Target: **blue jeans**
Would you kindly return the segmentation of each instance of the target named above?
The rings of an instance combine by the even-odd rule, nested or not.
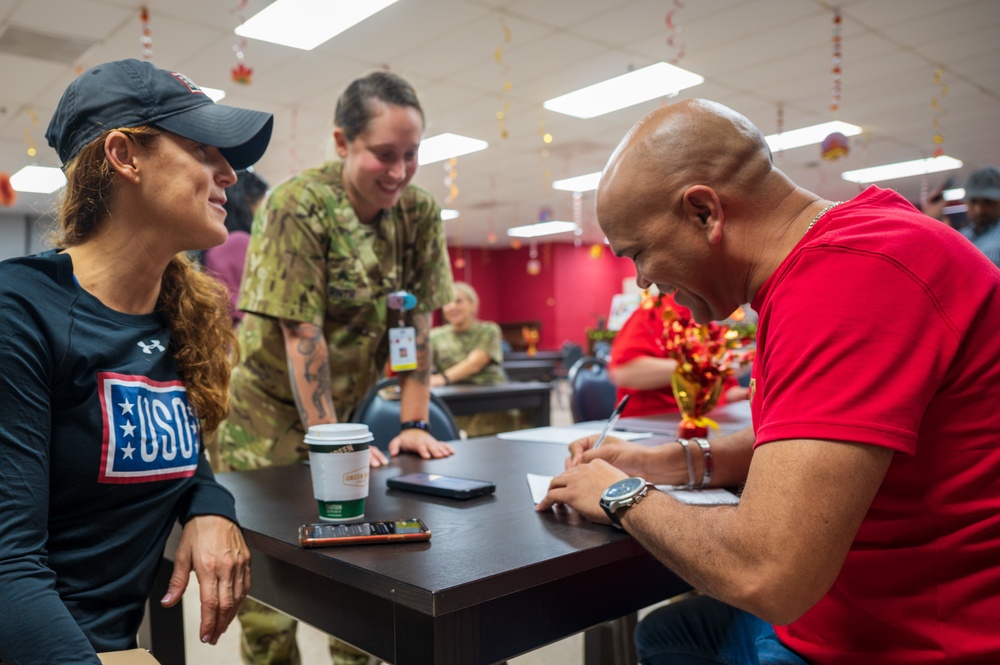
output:
[[[662,607],[641,620],[636,630],[635,639],[639,660],[644,665],[808,665],[808,662],[780,643],[770,624],[746,612],[734,608],[707,596],[697,596]]]

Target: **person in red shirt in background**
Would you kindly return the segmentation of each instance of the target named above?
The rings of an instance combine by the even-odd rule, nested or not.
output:
[[[618,387],[616,403],[629,394],[629,400],[622,414],[626,418],[679,411],[671,386],[671,377],[678,363],[669,357],[663,339],[663,316],[665,310],[671,309],[683,316],[690,316],[690,310],[676,303],[670,295],[646,291],[643,295],[642,303],[630,316],[617,333],[613,342],[608,367],[610,380]],[[747,399],[748,389],[740,385],[734,376],[725,382],[725,389],[719,400],[718,405]]]

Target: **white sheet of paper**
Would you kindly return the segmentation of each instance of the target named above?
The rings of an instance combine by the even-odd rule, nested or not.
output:
[[[734,494],[722,488],[715,488],[700,490],[690,490],[678,489],[673,486],[661,485],[656,487],[669,494],[683,503],[693,505],[734,505],[739,503],[739,498]],[[527,473],[527,480],[534,504],[539,503],[547,493],[552,477],[537,474]]]
[[[599,435],[602,429],[589,429],[570,427],[541,427],[537,428],[526,429],[500,433],[496,435],[499,439],[519,441],[528,441],[568,445],[574,441],[592,435]],[[618,430],[612,430],[609,435],[625,440],[632,441],[651,437],[653,433],[645,432],[629,432]]]

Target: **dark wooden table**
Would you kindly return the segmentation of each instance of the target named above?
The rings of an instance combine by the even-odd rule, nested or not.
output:
[[[365,520],[421,517],[434,531],[430,542],[303,550],[296,543],[297,528],[301,523],[318,521],[307,467],[298,465],[219,475],[219,481],[234,493],[246,540],[252,552],[253,596],[326,632],[331,633],[395,665],[482,665],[500,662],[681,593],[689,588],[627,535],[606,526],[592,525],[570,511],[535,513],[525,473],[555,474],[561,471],[566,452],[562,446],[481,438],[455,443],[456,455],[444,460],[424,461],[412,455],[401,455],[386,469],[373,469]],[[386,489],[387,477],[420,470],[495,481],[496,494],[463,502]],[[176,625],[155,616],[151,620],[154,654],[166,665],[183,661],[162,658],[156,644],[184,645]],[[160,623],[173,633],[164,636]]]
[[[551,361],[558,364],[562,361],[563,356],[563,352],[559,350],[537,350],[534,355],[530,355],[525,351],[514,351],[504,352],[503,361],[513,361],[542,360]]]
[[[502,366],[510,381],[552,381],[555,377],[556,361],[543,359],[523,360],[510,360],[504,359]]]
[[[531,422],[533,427],[549,426],[551,422],[551,383],[533,382],[513,382],[489,386],[480,386],[465,384],[456,384],[432,388],[433,392],[444,400],[455,415],[469,415],[484,412],[506,411],[510,409],[521,409],[531,413]]]
[[[663,414],[621,418],[616,425],[616,429],[637,432],[648,432],[676,437],[680,420],[680,414],[675,412]],[[752,422],[749,401],[744,400],[717,407],[706,415],[719,425],[718,435],[727,434],[738,431],[750,426]]]

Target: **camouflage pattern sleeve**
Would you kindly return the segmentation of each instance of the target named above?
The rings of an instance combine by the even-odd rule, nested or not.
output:
[[[238,304],[239,309],[267,316],[322,325],[326,309],[328,228],[335,224],[324,220],[328,215],[337,213],[326,200],[325,190],[304,174],[278,186],[260,207],[255,217]]]
[[[411,186],[404,195],[401,207],[407,217],[408,243],[413,250],[408,257],[406,288],[416,295],[418,302],[416,310],[428,314],[441,307],[452,299],[454,293],[450,261],[447,251],[445,230],[441,217],[440,207],[431,195],[423,189]]]

